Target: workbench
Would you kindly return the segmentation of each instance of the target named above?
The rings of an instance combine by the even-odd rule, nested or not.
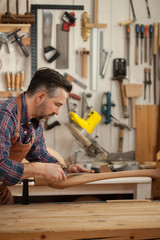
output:
[[[55,204],[36,204],[30,205],[4,206],[0,206],[0,239],[5,240],[44,240],[42,239],[51,240],[72,240],[101,239],[124,240],[133,239],[131,240],[160,239],[160,202],[153,202],[149,200],[142,201],[140,200],[130,200],[122,201],[109,201],[105,203],[77,203]]]
[[[30,182],[29,185],[29,196],[58,196],[75,195],[73,196],[80,195],[99,195],[104,194],[102,195],[113,194],[133,194],[133,198],[136,199],[151,199],[151,191],[152,179],[149,177],[131,177],[127,178],[128,177],[124,178],[110,179],[97,181],[81,185],[64,189],[55,189],[48,186],[36,186],[35,187],[34,182]],[[12,193],[12,195],[18,197],[18,196],[22,196],[22,184],[17,184],[17,185],[9,187]]]

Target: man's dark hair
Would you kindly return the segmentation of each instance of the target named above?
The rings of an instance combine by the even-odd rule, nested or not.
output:
[[[26,92],[29,96],[31,96],[42,90],[46,91],[48,95],[49,99],[50,97],[54,97],[57,89],[59,88],[63,88],[66,92],[70,93],[72,89],[72,84],[64,78],[65,77],[58,72],[53,69],[49,68],[41,68],[39,69],[38,69],[31,80],[31,81]]]

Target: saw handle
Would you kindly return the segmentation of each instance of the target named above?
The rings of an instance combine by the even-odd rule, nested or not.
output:
[[[54,47],[50,46],[46,47],[44,49],[44,56],[46,60],[50,63],[51,63],[58,58],[60,54]],[[53,52],[53,55],[52,56],[48,58],[48,56],[47,56],[49,52]]]

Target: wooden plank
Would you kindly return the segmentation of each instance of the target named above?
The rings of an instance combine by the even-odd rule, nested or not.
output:
[[[21,91],[0,91],[0,98],[7,98],[15,96],[17,96],[23,92]]]
[[[158,118],[158,106],[156,105],[137,105],[136,108],[136,117],[137,115],[136,122],[137,127],[136,134],[136,161],[137,161],[141,164],[147,161],[149,162],[151,161],[155,161],[156,159],[156,144],[157,138]]]
[[[0,239],[7,240],[28,240],[35,239],[33,240],[45,239],[49,240],[58,239],[62,240],[69,239],[96,239],[100,238],[104,239],[108,239],[108,238],[117,240],[138,239],[160,238],[160,203],[158,202],[143,201],[133,202],[127,201],[129,202],[107,203],[63,204],[41,204],[35,205],[0,206]]]
[[[2,24],[1,22],[0,27],[0,32],[12,32],[20,28],[21,28],[21,32],[29,33],[31,25],[32,24]]]

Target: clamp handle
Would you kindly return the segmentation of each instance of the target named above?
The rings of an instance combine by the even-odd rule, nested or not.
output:
[[[8,38],[13,35],[15,39],[15,40],[10,43],[14,43],[16,41],[20,47],[26,57],[30,56],[29,55],[28,51],[27,50],[23,44],[21,40],[21,38],[25,35],[23,35],[19,37],[17,33],[17,32],[21,30],[22,29],[17,29],[17,30],[13,32],[6,36],[8,37]]]

